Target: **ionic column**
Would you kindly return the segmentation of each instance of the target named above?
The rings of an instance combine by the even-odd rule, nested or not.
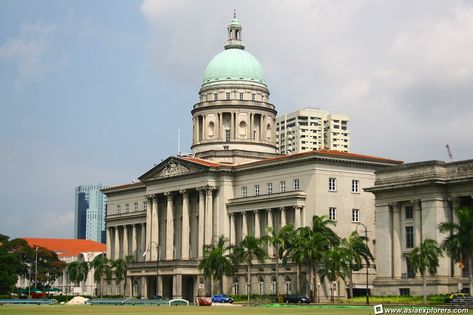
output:
[[[158,276],[157,277],[157,295],[158,295],[162,296],[163,294],[162,276],[160,275]]]
[[[204,214],[204,196],[205,190],[201,187],[199,190],[199,208],[198,229],[198,258],[203,257],[204,236],[205,229],[204,226],[204,219],[205,221]]]
[[[281,220],[280,224],[280,228],[284,227],[286,224],[286,214],[285,209],[286,208],[282,207],[280,209]]]
[[[182,195],[183,204],[182,205],[182,231],[181,242],[182,246],[181,255],[181,259],[186,260],[190,259],[189,258],[189,244],[190,240],[189,229],[190,225],[189,224],[189,196],[187,191],[185,190],[181,190],[180,192]]]
[[[111,227],[107,227],[107,252],[106,254],[108,259],[111,259],[112,250],[112,234]]]
[[[152,237],[152,195],[148,196],[147,197],[146,218],[146,239],[144,245],[144,251],[148,250],[147,246],[151,243]],[[146,255],[146,261],[151,261],[151,252]]]
[[[205,221],[205,236],[204,243],[205,245],[210,244],[211,244],[212,240],[213,232],[213,226],[212,222],[213,212],[213,188],[211,187],[207,187],[206,194],[206,198],[207,198],[206,202]]]
[[[138,255],[137,241],[137,237],[136,224],[133,224],[132,227],[132,231],[131,248],[131,252],[135,259],[135,262]]]
[[[113,259],[115,259],[115,260],[119,258],[120,247],[119,234],[119,227],[117,226],[115,226],[115,235],[114,240],[115,238],[114,245],[114,255]]]
[[[157,251],[157,247],[156,244],[158,244],[159,231],[158,218],[158,199],[157,195],[154,195],[152,199],[152,223],[151,228],[152,226],[151,237],[151,242],[150,249],[149,247],[150,251],[151,260],[157,260],[158,255]]]
[[[297,228],[301,227],[301,217],[302,207],[298,206],[296,206],[295,209],[295,228]]]
[[[401,204],[397,203],[392,207],[393,219],[393,278],[400,278],[401,274],[401,251],[400,228],[400,212]]]
[[[142,256],[145,251],[147,250],[146,245],[147,245],[146,240],[146,225],[145,223],[141,223],[141,236],[140,234],[141,239],[140,243],[141,243],[140,247],[142,251],[138,257],[142,257],[140,259],[140,261],[142,261],[146,259]]]
[[[173,198],[172,193],[168,192],[164,194],[167,198],[166,224],[166,260],[172,260],[173,258],[173,237],[174,233],[173,218]]]
[[[415,200],[411,202],[413,204],[414,216],[414,245],[415,247],[419,247],[422,242],[421,217],[421,201],[419,200]]]
[[[274,233],[274,226],[272,217],[272,213],[271,209],[267,209],[268,222],[267,226],[272,228]],[[274,255],[273,247],[271,246],[269,246],[268,249],[268,255],[269,257],[273,257]]]
[[[127,225],[124,225],[123,228],[123,258],[127,258],[125,257],[128,256],[128,230]]]
[[[235,217],[233,213],[229,213],[229,225],[230,231],[229,230],[230,239],[230,244],[232,244],[236,245],[235,232]]]
[[[255,212],[254,210],[255,224],[255,230],[254,228],[255,233],[254,237],[259,238],[261,236],[260,229],[260,222],[259,213],[257,209]]]
[[[247,234],[248,236],[248,231],[247,216],[246,212],[242,212],[242,240]]]
[[[148,288],[147,277],[145,276],[143,276],[141,281],[142,287],[142,289],[141,296],[145,298],[148,298]]]
[[[182,275],[180,274],[173,276],[173,297],[171,297],[175,299],[178,298],[182,298]]]

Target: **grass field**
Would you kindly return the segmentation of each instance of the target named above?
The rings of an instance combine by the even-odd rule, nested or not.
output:
[[[260,306],[256,307],[236,306],[214,306],[210,307],[180,306],[168,307],[170,306],[113,306],[91,305],[2,305],[0,308],[0,315],[32,314],[35,315],[61,315],[59,314],[78,315],[98,314],[109,315],[117,314],[138,315],[152,315],[184,314],[188,315],[192,314],[221,314],[226,315],[249,314],[269,314],[276,315],[280,314],[311,315],[333,315],[338,314],[345,315],[374,315],[374,310],[372,306],[356,306],[352,307],[348,306],[291,306],[269,307]],[[473,314],[473,310],[470,310],[469,314]]]
[[[221,314],[226,315],[249,314],[298,314],[303,315],[308,314],[325,315],[346,314],[361,315],[374,314],[372,307],[360,307],[340,308],[284,306],[282,307],[257,307],[235,306],[214,306],[210,307],[180,306],[176,307],[162,306],[113,306],[91,305],[4,305],[0,307],[0,314],[4,315],[29,314],[39,315],[43,314],[60,315],[58,314],[79,315],[97,314],[110,315],[115,314],[144,315],[191,314]]]

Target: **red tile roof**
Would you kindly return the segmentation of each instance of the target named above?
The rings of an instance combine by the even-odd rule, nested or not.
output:
[[[216,163],[211,161],[198,158],[192,157],[179,157],[179,158],[192,162],[206,166],[213,167],[217,167],[221,165],[222,164]]]
[[[32,247],[37,246],[46,248],[57,253],[59,257],[66,257],[77,256],[81,253],[86,252],[106,252],[106,245],[101,243],[90,240],[76,239],[66,239],[44,238],[22,238]]]

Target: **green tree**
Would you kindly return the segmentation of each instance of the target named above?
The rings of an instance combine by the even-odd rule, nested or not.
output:
[[[243,261],[247,266],[247,281],[248,303],[250,302],[251,292],[251,268],[253,260],[257,260],[260,262],[264,262],[264,260],[267,256],[264,248],[264,244],[263,240],[252,235],[247,235],[240,243],[239,245],[234,248],[232,255],[233,261],[240,265]]]
[[[333,289],[332,284],[339,279],[342,279],[345,283],[346,277],[349,273],[350,267],[351,254],[347,248],[339,245],[331,248],[325,253],[323,260],[323,264],[319,271],[321,278],[321,282],[328,278],[330,289],[331,299],[332,303],[334,301],[333,294]]]
[[[111,282],[112,276],[112,269],[110,260],[104,255],[106,254],[102,254],[97,256],[92,260],[91,265],[91,266],[94,270],[94,281],[96,284],[100,289],[100,295],[102,298],[103,294],[103,280],[106,279],[108,284],[112,283]]]
[[[77,284],[78,285],[80,285],[80,282],[88,280],[87,279],[89,270],[89,266],[87,262],[83,261],[74,261],[68,264],[67,265],[67,275],[70,281]]]
[[[280,260],[286,257],[287,258],[286,252],[290,247],[290,243],[294,236],[295,230],[293,224],[288,224],[280,229],[279,231],[275,231],[272,227],[266,227],[267,234],[261,238],[264,244],[268,244],[273,247],[276,258],[276,295],[279,299],[279,274]],[[286,260],[283,261],[286,262]]]
[[[439,225],[439,229],[441,233],[447,233],[449,234],[442,243],[441,247],[452,259],[463,267],[466,262],[468,272],[470,292],[473,292],[473,207],[471,206],[458,208],[454,210],[456,216],[458,220],[458,223],[452,222],[444,222]]]
[[[441,255],[441,251],[436,241],[431,239],[427,239],[418,247],[414,248],[412,252],[408,255],[408,260],[412,267],[414,272],[418,272],[421,274],[423,285],[423,303],[426,304],[427,302],[427,288],[426,275],[427,271],[430,275],[436,274],[439,266],[439,256]]]
[[[231,251],[232,247],[229,243],[228,239],[222,234],[214,237],[213,243],[204,246],[203,258],[199,265],[199,269],[202,270],[205,278],[211,280],[211,295],[213,295],[213,279],[218,279],[219,283],[220,293],[223,293],[223,279],[224,275],[229,276],[234,274],[234,269],[231,257]]]
[[[119,258],[116,260],[112,261],[111,265],[116,281],[118,287],[120,283],[123,279],[125,279],[124,284],[123,296],[125,297],[126,291],[126,277],[128,266],[133,260],[134,259],[133,255],[128,255],[123,258]]]
[[[7,294],[11,292],[14,287],[19,275],[23,272],[23,266],[20,259],[20,256],[14,252],[12,252],[9,246],[9,237],[4,235],[0,234],[0,294]]]
[[[291,259],[296,262],[307,266],[307,287],[310,288],[312,286],[315,290],[310,290],[310,297],[315,301],[318,296],[317,279],[318,269],[326,253],[330,248],[339,244],[340,240],[338,236],[330,227],[331,225],[335,225],[335,221],[329,220],[327,216],[314,216],[312,222],[312,227],[302,227],[297,229],[292,247],[289,251]]]
[[[349,270],[347,270],[348,274],[349,284],[349,295],[351,299],[353,296],[353,271],[360,271],[363,267],[363,261],[365,262],[366,268],[370,268],[370,261],[374,261],[374,258],[367,244],[367,239],[365,236],[361,236],[354,230],[350,235],[348,239],[342,239],[341,244],[347,249],[347,253],[349,260]]]

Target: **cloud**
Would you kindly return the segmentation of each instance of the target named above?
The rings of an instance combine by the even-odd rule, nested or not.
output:
[[[226,27],[235,6],[243,26],[243,36],[247,49],[259,59],[265,69],[273,101],[281,114],[306,106],[322,107],[334,112],[346,113],[351,116],[352,150],[410,160],[444,158],[444,147],[447,140],[461,150],[457,156],[467,159],[473,150],[473,144],[469,144],[467,125],[472,124],[473,48],[473,4],[459,0],[433,2],[428,0],[410,1],[408,6],[403,2],[365,0],[347,1],[322,0],[297,2],[286,0],[271,2],[238,1],[238,5],[225,1],[208,1],[205,6],[196,1],[158,1],[144,0],[140,8],[149,25],[151,45],[158,72],[187,89],[197,89],[206,64],[223,46],[226,36]],[[446,119],[449,123],[440,128],[434,127]],[[406,151],[405,146],[420,149]],[[380,141],[366,141],[375,137]]]
[[[13,60],[17,62],[17,76],[15,84],[17,88],[21,87],[26,82],[40,77],[46,72],[65,61],[64,57],[57,59],[53,59],[53,57],[48,55],[52,39],[57,30],[53,25],[37,24],[24,24],[20,29],[19,35],[15,38],[10,39],[0,45],[0,60],[9,61]]]

